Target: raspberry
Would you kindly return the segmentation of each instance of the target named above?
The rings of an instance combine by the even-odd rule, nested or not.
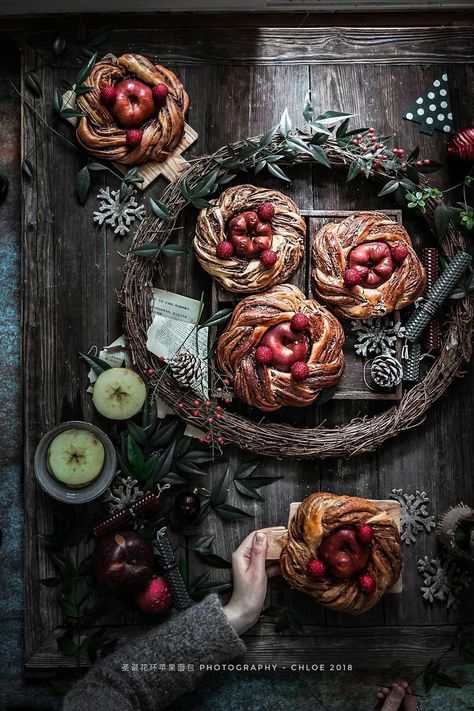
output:
[[[408,254],[408,247],[404,244],[398,244],[391,248],[391,255],[393,259],[396,263],[400,263],[404,261]]]
[[[258,207],[257,212],[258,215],[261,220],[270,222],[273,217],[275,213],[274,206],[269,202],[264,202]]]
[[[350,268],[344,271],[343,276],[344,281],[347,286],[352,286],[359,285],[362,281],[362,276],[356,269]]]
[[[228,259],[233,256],[234,252],[234,248],[231,242],[227,241],[222,241],[217,245],[216,250],[216,256],[220,259]]]
[[[368,575],[363,575],[359,577],[358,582],[359,588],[364,594],[369,595],[373,594],[375,590],[375,582],[372,576]]]
[[[291,371],[292,377],[296,380],[303,380],[307,378],[309,374],[309,367],[305,362],[301,361],[296,361],[291,367]]]
[[[270,363],[273,357],[273,352],[271,348],[267,346],[259,346],[255,352],[255,357],[258,362],[266,365]]]
[[[261,252],[260,256],[260,260],[264,267],[270,267],[274,265],[278,260],[278,256],[276,252],[272,250],[268,249]]]
[[[325,564],[323,562],[316,559],[309,559],[307,566],[307,572],[309,576],[316,579],[320,579],[324,577],[326,570]]]
[[[310,323],[309,319],[306,314],[300,313],[292,315],[294,316],[291,319],[291,328],[295,331],[300,331],[304,330],[308,327]]]
[[[131,129],[126,131],[126,141],[127,145],[132,147],[140,144],[142,139],[142,131],[138,129]]]
[[[153,87],[152,92],[154,99],[159,103],[163,103],[166,99],[169,93],[169,90],[167,85],[163,83],[159,83]]]
[[[372,541],[374,534],[372,526],[365,524],[366,525],[361,525],[357,527],[356,532],[356,536],[359,542],[368,544]]]
[[[111,85],[107,85],[102,88],[100,92],[100,102],[106,105],[114,104],[116,98],[117,92],[115,87]]]

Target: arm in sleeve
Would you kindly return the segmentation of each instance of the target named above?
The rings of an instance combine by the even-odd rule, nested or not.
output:
[[[212,594],[200,603],[195,605],[131,643],[124,646],[91,669],[88,673],[65,698],[63,711],[139,711],[154,711],[164,708],[178,697],[192,690],[205,672],[200,666],[225,661],[245,653],[245,646],[228,621],[217,595]],[[131,664],[152,664],[182,664],[186,665],[186,671],[130,671]],[[194,671],[189,671],[187,664],[194,665]]]

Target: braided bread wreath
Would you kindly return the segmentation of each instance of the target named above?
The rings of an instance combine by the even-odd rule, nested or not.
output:
[[[314,238],[312,248],[312,281],[314,294],[327,304],[336,315],[343,318],[362,319],[382,316],[413,303],[425,290],[425,274],[424,269],[413,248],[408,234],[403,226],[379,212],[358,212],[337,223],[330,223],[321,228]]]
[[[303,254],[306,230],[306,226],[297,206],[292,200],[277,190],[258,188],[251,185],[239,185],[225,190],[218,199],[211,201],[212,207],[203,209],[198,216],[193,246],[197,260],[205,270],[229,291],[245,293],[262,292],[277,283],[285,282],[296,270]]]
[[[93,91],[77,97],[77,106],[86,115],[79,120],[76,131],[78,143],[93,156],[126,165],[136,165],[151,161],[161,162],[167,159],[177,147],[184,133],[186,116],[189,106],[189,98],[177,76],[171,71],[160,65],[154,65],[145,57],[135,54],[124,54],[117,59],[105,58],[97,62],[84,83],[92,87]]]
[[[365,612],[377,603],[385,592],[398,580],[401,569],[401,542],[398,528],[390,516],[373,503],[362,498],[347,496],[339,496],[329,493],[314,493],[307,497],[299,506],[289,525],[287,541],[280,555],[280,563],[283,576],[292,587],[307,594],[319,603],[336,611],[357,614]]]
[[[322,389],[329,387],[339,380],[344,370],[344,357],[342,351],[344,336],[340,323],[322,306],[313,300],[308,300],[298,288],[289,284],[281,284],[260,295],[245,297],[235,308],[230,322],[220,337],[217,346],[217,361],[220,368],[233,384],[235,394],[245,402],[264,411],[273,411],[285,406],[304,407],[314,402]]]

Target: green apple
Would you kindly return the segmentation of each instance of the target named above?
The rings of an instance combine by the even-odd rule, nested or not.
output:
[[[77,488],[86,486],[98,477],[104,464],[105,452],[103,444],[96,435],[84,429],[68,429],[55,436],[48,449],[48,467],[53,476],[62,483],[70,487]]]
[[[144,405],[147,394],[145,383],[138,373],[128,368],[110,368],[100,373],[94,385],[93,396],[93,402],[99,413],[111,420],[125,420],[132,417],[138,413]]]

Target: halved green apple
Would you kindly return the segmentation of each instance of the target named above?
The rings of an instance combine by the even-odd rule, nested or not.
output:
[[[146,395],[146,386],[139,374],[128,368],[110,368],[100,373],[94,385],[93,396],[93,402],[98,412],[109,419],[116,420],[123,420],[131,418],[139,412],[145,403]]]
[[[105,452],[103,444],[96,435],[84,429],[67,429],[57,435],[52,441],[48,450],[48,467],[52,475],[60,482],[70,487],[76,488],[85,487],[98,477],[104,464]]]

